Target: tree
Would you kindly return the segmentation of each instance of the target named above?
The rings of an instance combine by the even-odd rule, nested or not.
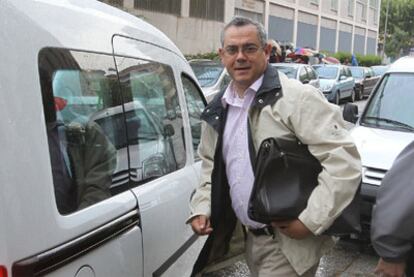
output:
[[[400,54],[407,54],[410,48],[414,46],[414,28],[412,15],[414,14],[414,0],[385,0],[381,4],[380,31],[380,40],[384,41],[384,36],[386,16],[388,1],[389,1],[389,5],[386,41],[385,46],[385,52],[389,57],[396,58],[400,56]]]

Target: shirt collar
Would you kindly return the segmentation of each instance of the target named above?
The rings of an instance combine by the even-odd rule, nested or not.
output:
[[[254,94],[258,91],[261,86],[263,82],[264,74],[262,74],[250,87],[246,89],[244,99],[240,99],[237,94],[236,91],[233,86],[234,86],[234,81],[231,81],[231,82],[226,89],[224,94],[221,100],[223,107],[225,107],[228,105],[234,105],[238,103],[243,103],[243,102],[246,97],[253,99]]]

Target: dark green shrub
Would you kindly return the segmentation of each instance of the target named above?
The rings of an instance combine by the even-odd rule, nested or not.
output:
[[[217,52],[210,52],[206,53],[202,53],[190,55],[185,55],[185,57],[187,60],[198,59],[204,59],[215,60],[219,60],[219,57]]]

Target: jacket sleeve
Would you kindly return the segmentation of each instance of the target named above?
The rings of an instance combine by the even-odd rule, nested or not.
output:
[[[103,200],[111,196],[110,189],[112,182],[112,175],[116,166],[116,152],[115,148],[97,124],[91,122],[87,124],[86,131],[86,143],[84,147],[84,152],[82,156],[83,162],[83,172],[82,176],[78,176],[78,209],[81,209]]]
[[[328,103],[324,98],[322,98],[316,88],[309,86],[302,86],[302,92],[298,100],[294,104],[293,111],[287,119],[297,138],[303,143],[308,145],[309,150],[321,163],[323,169],[318,178],[318,187],[317,185],[309,197],[307,208],[300,214],[299,219],[316,235],[322,234],[333,222],[348,205],[352,200],[359,186],[361,178],[361,166],[360,157],[352,138],[346,128],[339,106]]]
[[[372,216],[371,231],[371,239],[373,246],[378,254],[386,261],[391,262],[397,262],[404,261],[412,247],[414,240],[414,180],[412,171],[414,163],[414,142],[411,142],[399,155],[391,168],[385,176],[380,186]]]
[[[204,215],[211,216],[211,176],[213,168],[214,160],[215,145],[217,140],[217,135],[213,128],[207,125],[207,124],[204,120],[202,126],[202,131],[200,143],[198,149],[198,154],[202,161],[201,167],[200,180],[200,184],[194,193],[191,198],[190,203],[191,216],[187,219],[187,223],[194,217],[198,215]]]

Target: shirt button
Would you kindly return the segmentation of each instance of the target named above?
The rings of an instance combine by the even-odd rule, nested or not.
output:
[[[211,110],[207,109],[206,112],[207,113]]]
[[[217,116],[216,115],[215,120],[218,120],[219,118],[219,116]]]

